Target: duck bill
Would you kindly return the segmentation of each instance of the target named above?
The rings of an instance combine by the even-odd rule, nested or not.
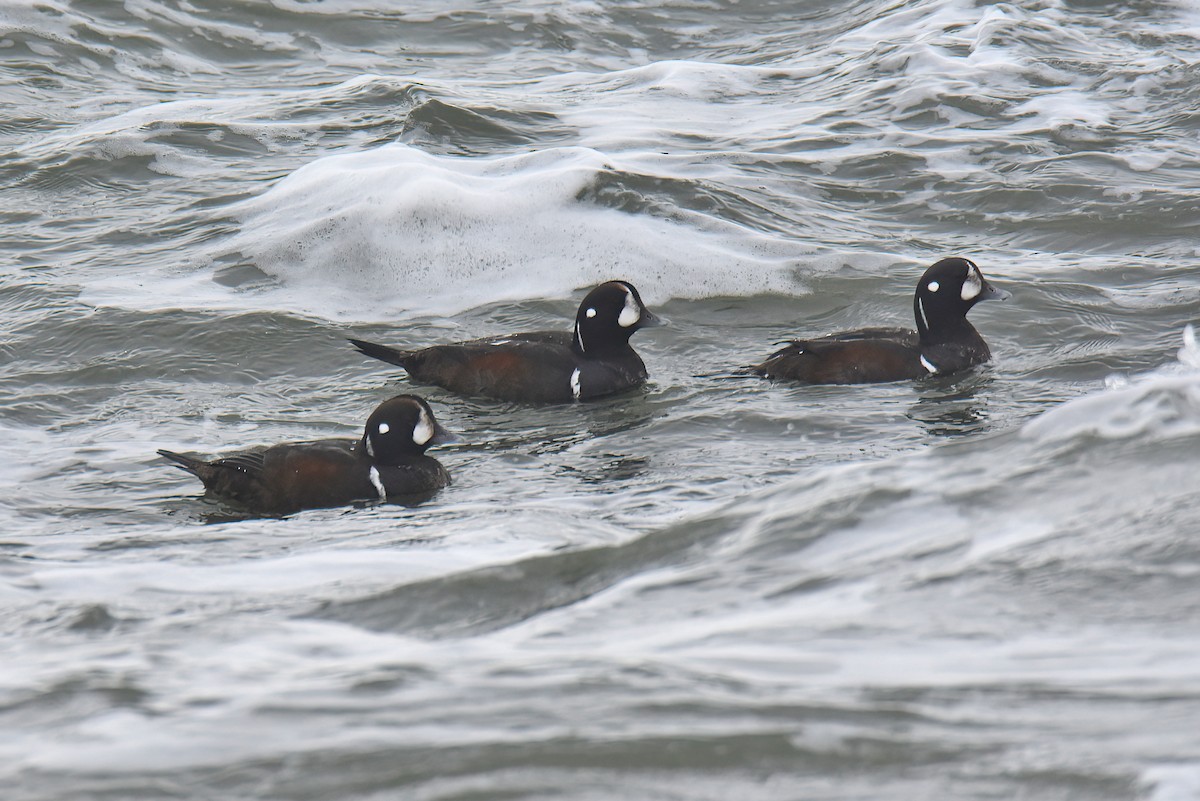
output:
[[[668,324],[666,320],[643,307],[642,311],[642,315],[638,322],[638,329],[645,328],[650,328],[666,326]]]
[[[1002,301],[1007,300],[1011,297],[1011,293],[1002,289],[998,289],[985,280],[980,293],[976,301],[994,300],[998,300]]]
[[[445,428],[439,423],[435,422],[433,435],[427,444],[431,446],[449,444],[453,444],[462,442],[462,438]]]

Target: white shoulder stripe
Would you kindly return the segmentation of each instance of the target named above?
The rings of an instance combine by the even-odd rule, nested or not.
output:
[[[923,354],[920,358],[920,361],[924,368],[931,374],[935,374],[938,372],[938,368],[932,363],[928,360],[927,360]]]
[[[369,477],[371,482],[378,492],[380,501],[386,501],[387,497],[386,490],[382,482],[380,474],[378,470],[375,466],[372,466],[369,471]]]
[[[572,373],[570,379],[570,385],[573,397],[575,400],[579,400],[581,396],[580,369],[576,368]]]

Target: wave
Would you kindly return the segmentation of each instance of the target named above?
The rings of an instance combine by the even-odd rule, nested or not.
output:
[[[923,615],[947,602],[937,597],[948,592],[960,608],[946,620],[897,622],[899,628],[952,639],[972,629],[972,609],[992,628],[1007,615],[1068,615],[1061,598],[1078,588],[1107,582],[1124,589],[1077,609],[1086,621],[1169,620],[1195,606],[1186,590],[1195,573],[1178,567],[1179,547],[1157,556],[1161,526],[1180,531],[1200,526],[1192,486],[1177,480],[1190,469],[1200,424],[1200,351],[1189,327],[1177,362],[1129,380],[1129,385],[1070,400],[1017,430],[881,459],[830,465],[664,528],[614,544],[543,553],[427,581],[410,582],[375,595],[331,603],[313,614],[359,627],[439,639],[512,628],[531,636],[579,628],[581,618],[602,630],[675,620],[690,631],[686,638],[697,648],[730,625],[725,603],[784,606],[791,624],[822,628],[869,627],[910,607]],[[1189,398],[1170,416],[1145,399],[1159,393],[1176,398]],[[1006,598],[1014,581],[1027,585],[1019,601]],[[778,615],[748,615],[779,626]],[[669,598],[669,608],[653,607],[657,597]],[[1097,429],[1120,439],[1096,439]],[[1027,670],[1017,655],[1013,670]],[[1001,598],[1007,609],[991,608]]]
[[[1047,411],[1023,427],[1023,436],[1036,442],[1051,443],[1069,440],[1145,438],[1153,440],[1193,436],[1200,432],[1200,353],[1194,329],[1190,324],[1184,329],[1182,347],[1178,350],[1177,361],[1150,373],[1130,378],[1114,376],[1108,380],[1108,390],[1073,400]]]
[[[619,161],[584,147],[550,148],[508,157],[472,158],[433,155],[401,143],[365,151],[326,157],[306,165],[260,195],[235,205],[242,230],[226,244],[223,258],[235,253],[289,287],[317,288],[330,313],[368,309],[381,313],[453,312],[502,300],[558,297],[611,278],[632,279],[651,303],[672,297],[688,298],[803,291],[795,270],[797,260],[814,255],[810,247],[757,234],[709,216],[675,210],[675,220],[652,214],[632,214],[590,201],[589,196],[645,197],[636,186],[636,171],[623,170]],[[609,187],[624,178],[623,188],[614,194]]]

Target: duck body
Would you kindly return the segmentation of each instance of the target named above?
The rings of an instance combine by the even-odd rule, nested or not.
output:
[[[850,384],[890,382],[955,373],[989,361],[992,355],[987,344],[965,315],[978,301],[1005,298],[1009,295],[987,283],[975,264],[964,258],[942,259],[927,270],[918,284],[913,300],[918,329],[876,327],[836,333],[812,339],[793,340],[751,369],[761,376],[817,384]]]
[[[444,388],[459,394],[523,403],[568,403],[611,395],[643,385],[648,377],[644,362],[628,343],[631,335],[642,328],[661,325],[661,321],[643,305],[636,289],[625,281],[610,281],[592,290],[579,305],[574,331],[540,331],[519,333],[409,350],[400,349],[356,339],[349,340],[364,355],[403,367],[413,379]]]
[[[498,400],[531,403],[567,403],[611,395],[643,385],[648,377],[644,362],[631,347],[609,349],[602,358],[589,358],[572,348],[573,333],[564,331],[539,331],[487,338],[406,351],[359,340],[349,340],[364,354],[403,367],[414,380],[442,387],[461,395],[486,397]]]
[[[434,420],[427,404],[414,396],[400,396],[382,404],[369,420],[363,439],[334,439],[289,443],[243,450],[210,461],[162,449],[158,453],[201,480],[208,493],[254,511],[270,514],[288,514],[304,509],[340,506],[361,501],[417,502],[450,484],[450,475],[437,460],[424,454],[426,448],[454,438]]]

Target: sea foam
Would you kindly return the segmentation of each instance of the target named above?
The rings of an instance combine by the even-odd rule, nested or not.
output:
[[[1200,350],[1193,327],[1189,325],[1183,330],[1183,343],[1177,354],[1177,360],[1149,373],[1131,378],[1116,376],[1109,378],[1107,390],[1068,401],[1029,422],[1022,430],[1024,436],[1041,441],[1056,441],[1081,437],[1098,437],[1104,439],[1120,439],[1143,436],[1153,439],[1172,439],[1200,434]]]
[[[632,279],[651,304],[672,297],[700,297],[800,291],[796,260],[813,255],[810,245],[778,240],[705,215],[679,215],[684,221],[602,207],[585,196],[600,176],[623,172],[619,164],[595,150],[572,146],[494,158],[433,155],[401,143],[370,150],[324,157],[304,166],[265,192],[234,207],[242,229],[225,247],[290,288],[304,288],[323,313],[332,316],[418,312],[449,313],[500,300],[559,297],[611,278]]]

